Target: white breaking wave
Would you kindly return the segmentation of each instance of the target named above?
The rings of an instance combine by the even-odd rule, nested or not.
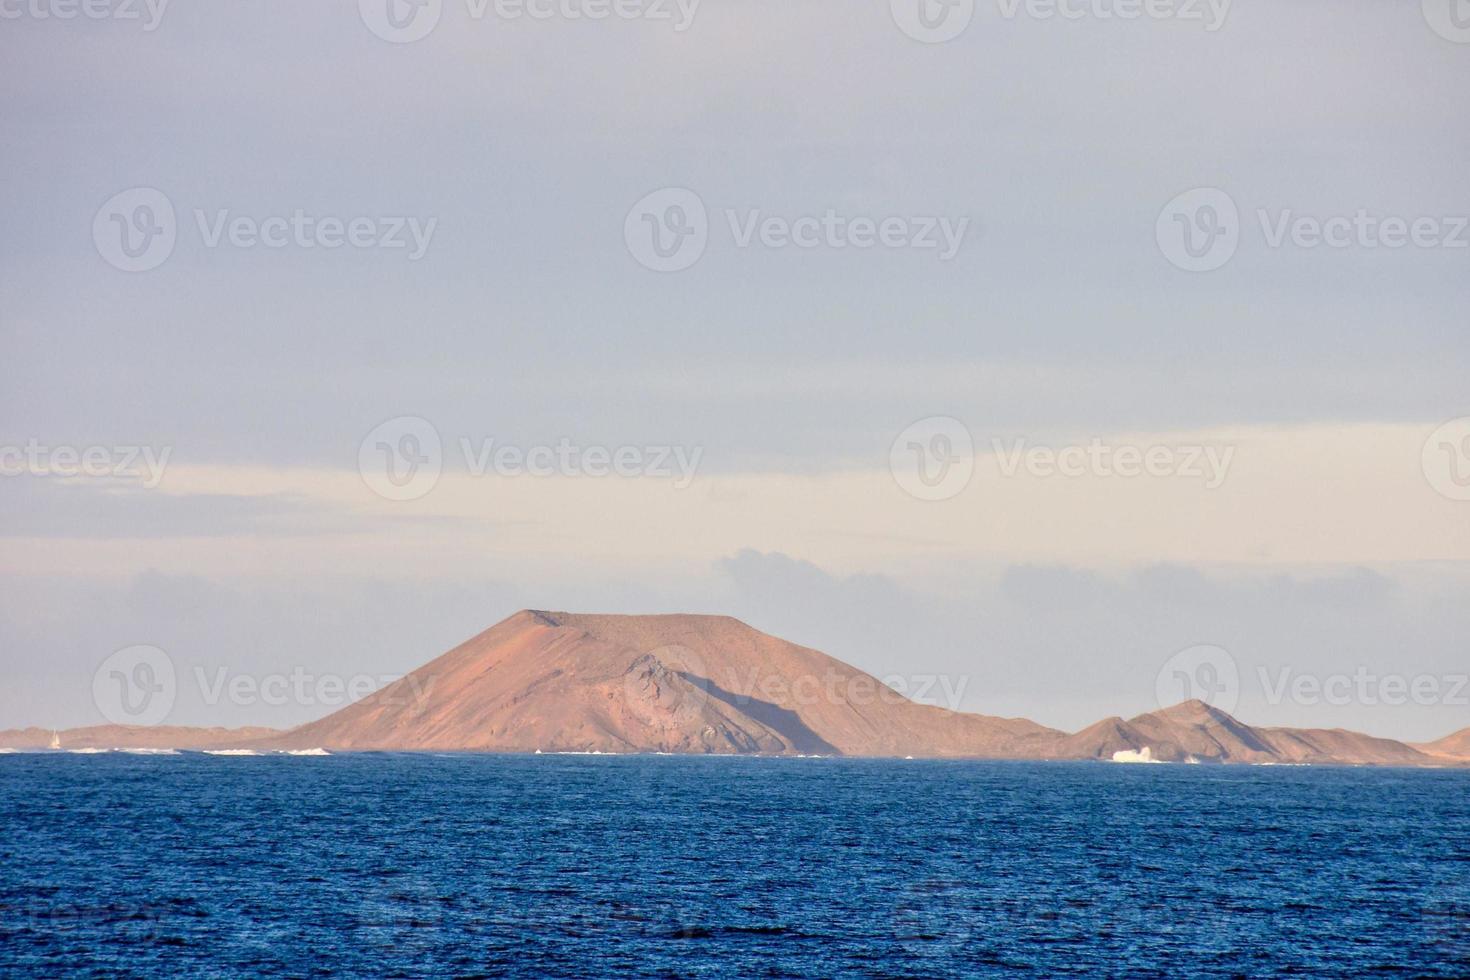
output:
[[[252,749],[220,749],[218,750],[204,750],[205,754],[220,756],[256,756],[262,754]]]
[[[1111,760],[1116,763],[1131,763],[1162,764],[1164,760],[1153,759],[1150,747],[1146,746],[1137,751],[1129,750],[1121,750],[1114,753]]]
[[[0,754],[16,754],[18,750],[8,747],[0,747]]]
[[[135,748],[121,748],[116,750],[127,754],[150,755],[179,755],[178,751],[171,748],[157,748],[137,747]]]
[[[331,753],[324,749],[319,747],[296,750],[287,750],[285,754],[293,756],[329,756]]]
[[[113,751],[112,749],[91,747],[85,747],[87,748],[68,749],[64,750],[69,754],[101,754]]]

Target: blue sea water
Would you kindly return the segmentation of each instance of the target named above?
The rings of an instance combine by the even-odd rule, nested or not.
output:
[[[705,977],[1071,975],[1468,975],[1470,965],[1470,772],[1430,771],[736,758],[351,755],[314,757],[0,755],[0,974],[7,976],[318,976]]]

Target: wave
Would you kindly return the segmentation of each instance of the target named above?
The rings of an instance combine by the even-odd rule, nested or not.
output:
[[[283,754],[294,756],[328,756],[332,754],[323,748],[317,747],[304,749],[294,750],[288,750]]]
[[[1162,764],[1165,760],[1153,759],[1150,747],[1146,746],[1137,751],[1129,750],[1118,750],[1113,755],[1111,761],[1117,763],[1144,764]]]
[[[88,755],[118,753],[137,755],[179,755],[178,749],[163,747],[81,747],[60,750],[67,754],[77,754]],[[0,750],[1,751],[14,751],[12,750]]]
[[[257,756],[262,754],[252,749],[217,749],[215,750],[203,750],[205,754],[219,756]]]

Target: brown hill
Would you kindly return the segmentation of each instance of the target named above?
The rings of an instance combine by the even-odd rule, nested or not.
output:
[[[1042,748],[1043,757],[1054,759],[1096,759],[1111,760],[1115,753],[1126,751],[1138,751],[1151,745],[1145,735],[1122,718],[1114,716],[1094,724],[1074,734],[1065,736]]]
[[[1275,755],[1275,761],[1290,763],[1415,766],[1438,764],[1435,760],[1408,744],[1395,740],[1376,737],[1341,729],[1311,729],[1263,728],[1256,730],[1264,739]]]
[[[957,713],[912,702],[872,677],[822,653],[772,637],[729,617],[692,615],[612,616],[522,611],[364,700],[269,743],[280,747],[375,748],[493,751],[661,752],[1023,757],[1062,734],[1031,722]]]
[[[1186,761],[1192,758],[1201,761],[1234,761],[1249,762],[1276,761],[1270,749],[1256,732],[1224,712],[1197,700],[1182,703],[1165,710],[1141,715],[1127,721],[1111,718],[1059,741],[1053,748],[1057,758],[1090,758],[1111,759],[1116,752],[1149,749],[1152,759],[1170,762]]]
[[[1470,762],[1470,728],[1466,728],[1434,742],[1415,745],[1414,748],[1432,757],[1449,760]]]
[[[1128,720],[1110,718],[1076,734],[1062,738],[1050,748],[1054,758],[1090,758],[1111,759],[1116,752],[1149,749],[1152,759],[1173,762],[1193,760],[1201,762],[1421,765],[1433,764],[1435,760],[1405,743],[1342,730],[1256,728],[1196,699]]]

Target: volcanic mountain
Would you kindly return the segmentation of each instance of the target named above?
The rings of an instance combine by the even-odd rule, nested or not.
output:
[[[760,632],[731,617],[691,615],[623,616],[521,611],[364,700],[273,740],[272,747],[360,749],[806,754],[1027,758],[1062,734],[1031,722],[959,713],[910,701],[877,679],[824,654]]]

